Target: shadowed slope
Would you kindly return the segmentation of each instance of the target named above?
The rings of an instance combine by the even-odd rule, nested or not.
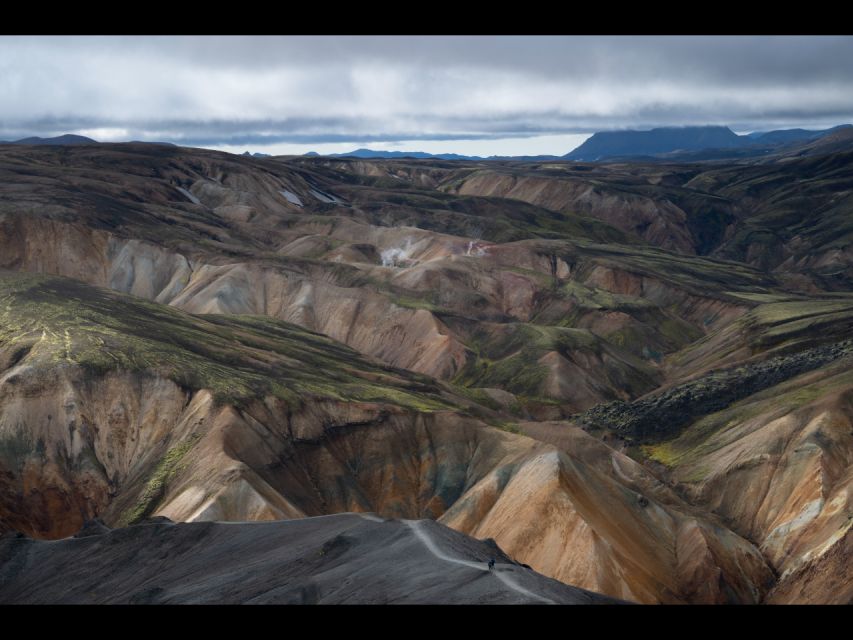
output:
[[[543,604],[614,604],[614,599],[559,583],[518,565],[492,545],[469,538],[433,522],[418,523],[417,531],[398,522],[367,516],[339,515],[276,523],[147,523],[124,529],[107,530],[49,543],[8,536],[0,539],[0,601],[6,604],[37,603],[88,604],[124,603],[137,604],[240,604]],[[499,563],[489,572],[485,563],[494,556]],[[437,557],[418,534],[443,555]]]

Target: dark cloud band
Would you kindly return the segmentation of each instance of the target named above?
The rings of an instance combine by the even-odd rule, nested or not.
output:
[[[0,39],[0,139],[98,130],[127,139],[160,140],[197,146],[345,142],[364,143],[401,140],[486,140],[673,125],[726,124],[740,131],[786,127],[822,127],[853,121],[853,37],[455,37],[46,37],[8,37]]]

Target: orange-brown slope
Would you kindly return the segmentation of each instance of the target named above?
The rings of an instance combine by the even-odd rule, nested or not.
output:
[[[765,601],[769,604],[853,604],[853,577],[850,570],[853,565],[853,533],[848,529],[843,538],[816,560],[795,571],[780,581],[768,595]]]
[[[462,497],[440,521],[476,537],[489,536],[522,561],[567,583],[589,585],[609,594],[642,602],[757,602],[773,582],[773,575],[758,551],[749,542],[695,512],[676,497],[638,463],[573,427],[559,424],[558,448],[541,444],[532,456],[491,472]]]
[[[551,169],[527,170],[517,167],[497,169],[482,169],[465,174],[460,178],[449,177],[440,188],[455,194],[505,198],[519,200],[559,212],[583,214],[603,221],[619,229],[637,235],[653,245],[687,254],[695,254],[703,244],[703,239],[693,236],[688,215],[678,204],[667,198],[665,193],[648,189],[650,183],[641,177],[624,174],[613,168],[610,175],[593,175],[570,164],[560,164]],[[727,212],[730,206],[721,199],[717,208]]]
[[[66,536],[96,514],[111,524],[127,524],[158,513],[179,520],[273,520],[349,511],[374,511],[390,517],[439,518],[461,530],[492,536],[547,574],[641,601],[752,601],[763,591],[767,571],[753,547],[729,531],[694,517],[684,517],[652,496],[648,504],[597,462],[618,454],[587,437],[570,455],[526,437],[488,426],[495,415],[424,377],[383,367],[322,336],[261,317],[192,316],[174,309],[57,278],[5,274],[3,280],[2,376],[0,380],[0,452],[2,525],[47,537]],[[541,520],[551,505],[564,505],[564,517],[550,519],[544,537],[528,533],[534,521],[507,516],[528,509]],[[566,527],[580,531],[571,546],[560,549]],[[603,565],[601,572],[576,571],[580,562]],[[677,560],[671,545],[692,551]]]
[[[825,577],[826,582],[846,583],[850,577],[849,568],[835,561],[853,522],[853,386],[849,355],[822,368],[799,375],[699,420],[674,439],[645,447],[646,454],[664,467],[691,503],[719,515],[735,531],[755,542],[779,576],[780,585],[791,585],[790,590],[806,589],[804,580],[818,567],[838,573]]]

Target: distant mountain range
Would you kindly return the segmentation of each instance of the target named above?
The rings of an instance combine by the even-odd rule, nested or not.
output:
[[[473,156],[450,153],[433,154],[421,151],[389,151],[360,148],[347,153],[333,154],[327,157],[377,159],[414,159],[456,161],[493,161],[544,162],[562,160],[586,162],[617,161],[673,161],[688,162],[727,159],[731,160],[801,154],[830,152],[848,148],[853,145],[853,125],[845,124],[823,130],[792,129],[755,132],[740,136],[725,126],[665,127],[645,131],[633,130],[597,132],[575,149],[563,156],[545,155],[521,156]],[[67,134],[50,138],[30,137],[14,141],[0,141],[0,144],[49,146],[99,144],[96,140],[81,135]],[[264,159],[268,154],[247,151],[241,155]],[[318,156],[317,152],[308,152],[304,156]]]
[[[401,159],[406,158],[440,160],[495,161],[503,160],[540,162],[556,160],[569,160],[587,162],[629,159],[687,161],[746,158],[781,152],[824,138],[838,132],[853,129],[853,125],[846,124],[824,130],[789,129],[768,131],[739,135],[724,126],[668,127],[645,131],[633,130],[598,132],[565,156],[544,155],[530,156],[470,156],[450,153],[435,154],[419,151],[385,151],[362,148],[344,154],[331,154],[330,157],[343,157],[373,159]],[[317,152],[308,152],[305,156],[318,156]]]
[[[647,131],[613,131],[597,133],[562,158],[569,160],[592,162],[616,159],[645,158],[675,160],[701,160],[758,156],[779,151],[788,146],[810,142],[852,127],[848,124],[824,130],[812,131],[802,129],[780,130],[765,132],[756,132],[746,135],[737,135],[727,127],[719,126],[685,127],[678,128],[672,127],[654,129]]]
[[[384,151],[361,148],[351,152],[340,154],[331,154],[327,157],[349,157],[371,159],[401,159],[405,158],[422,159],[453,160],[479,161],[488,160],[503,160],[536,161],[559,160],[560,156],[549,155],[527,156],[491,156],[487,157],[463,155],[451,153],[435,154],[419,151]],[[304,156],[318,156],[317,152],[307,152]]]
[[[96,140],[83,136],[71,134],[67,134],[56,137],[48,138],[34,137],[30,137],[14,141],[0,141],[0,144],[35,145],[45,145],[49,146],[60,145],[70,145],[99,144]]]

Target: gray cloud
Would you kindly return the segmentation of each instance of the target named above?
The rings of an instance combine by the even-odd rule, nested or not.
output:
[[[474,140],[590,132],[605,129],[717,123],[744,130],[797,126],[818,127],[853,121],[853,37],[449,37],[0,37],[0,139],[71,132],[89,133],[101,139],[164,140],[193,145],[393,141],[397,140]]]

